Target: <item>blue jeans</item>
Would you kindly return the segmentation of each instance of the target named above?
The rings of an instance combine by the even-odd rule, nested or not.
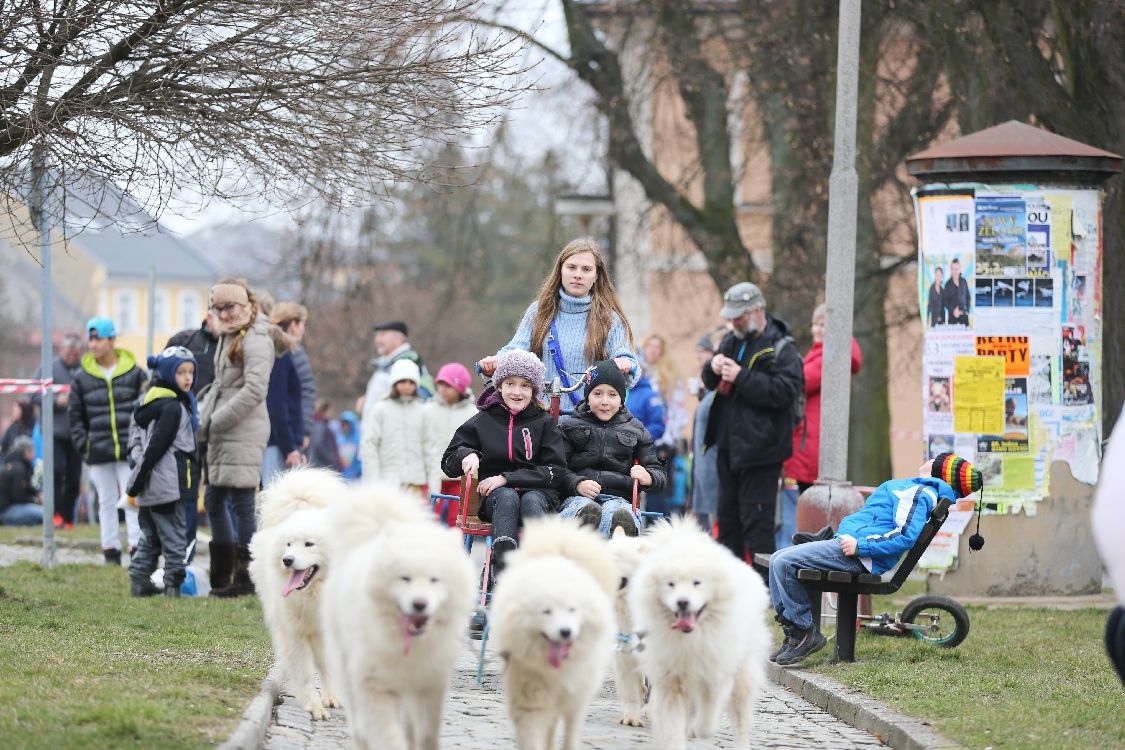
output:
[[[620,497],[606,494],[599,494],[594,500],[581,496],[574,496],[567,498],[563,505],[560,515],[564,518],[574,518],[582,507],[589,505],[600,506],[600,521],[598,529],[599,533],[608,538],[610,534],[612,518],[613,513],[621,508],[628,509],[632,515],[632,503]],[[637,528],[640,529],[640,523],[634,513],[633,518]]]
[[[809,593],[797,578],[797,571],[804,568],[855,573],[868,572],[857,557],[844,555],[838,539],[833,539],[795,545],[772,553],[769,570],[769,585],[773,606],[777,613],[799,628],[806,630],[813,626]]]
[[[35,503],[17,503],[10,506],[0,514],[0,526],[35,526],[43,523],[43,508]]]

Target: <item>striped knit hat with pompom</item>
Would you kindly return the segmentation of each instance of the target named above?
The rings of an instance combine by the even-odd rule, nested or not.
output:
[[[982,489],[983,485],[983,474],[966,460],[951,453],[942,453],[934,458],[932,468],[932,476],[949,484],[958,498],[964,498]]]
[[[932,466],[932,476],[948,483],[958,498],[963,498],[983,489],[983,474],[964,459],[950,453],[943,453],[935,457]],[[968,539],[968,545],[972,551],[978,551],[983,548],[985,541],[980,532],[980,517],[983,506],[983,492],[982,499],[977,505],[977,519],[976,532]]]

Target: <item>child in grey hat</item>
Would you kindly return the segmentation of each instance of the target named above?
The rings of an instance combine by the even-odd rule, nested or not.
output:
[[[493,524],[493,570],[497,576],[502,572],[506,553],[516,548],[519,529],[524,519],[558,511],[558,491],[571,486],[571,475],[567,468],[562,434],[540,403],[545,368],[539,358],[524,350],[510,350],[499,358],[493,377],[493,384],[485,389],[478,400],[478,412],[457,429],[442,458],[442,469],[448,477],[471,475],[479,477],[478,490],[481,497],[480,518]]]

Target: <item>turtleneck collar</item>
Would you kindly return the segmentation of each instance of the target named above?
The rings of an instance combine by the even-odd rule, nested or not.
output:
[[[575,297],[568,294],[560,287],[559,291],[560,305],[560,311],[567,313],[581,313],[589,310],[592,303],[592,293],[582,297]]]

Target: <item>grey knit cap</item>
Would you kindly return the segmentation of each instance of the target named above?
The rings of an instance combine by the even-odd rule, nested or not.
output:
[[[545,367],[542,361],[533,354],[525,350],[514,349],[500,355],[493,377],[493,383],[498,387],[508,377],[516,376],[524,378],[531,382],[536,398],[542,393],[544,386]]]

